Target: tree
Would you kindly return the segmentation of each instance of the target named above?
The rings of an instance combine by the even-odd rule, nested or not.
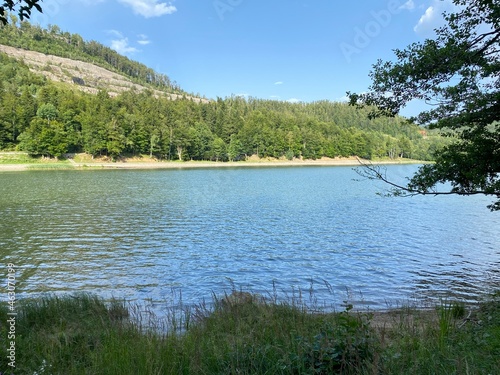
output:
[[[31,15],[32,9],[35,8],[38,12],[42,12],[42,9],[39,3],[43,0],[15,0],[5,0],[0,6],[0,24],[4,25],[8,23],[7,15],[6,12],[13,11],[17,11],[21,21],[25,19],[29,19]]]
[[[218,160],[224,161],[225,158],[227,153],[226,152],[226,144],[222,138],[216,137],[218,138],[215,138],[212,144],[212,150],[214,159],[215,158],[216,162],[220,161]]]
[[[350,104],[360,106],[375,106],[369,116],[373,118],[386,115],[394,116],[411,100],[421,100],[433,105],[431,109],[423,112],[411,120],[420,124],[446,131],[457,140],[436,152],[436,163],[422,166],[405,187],[394,185],[396,194],[452,194],[465,195],[482,194],[496,197],[496,201],[488,207],[492,210],[500,210],[500,2],[489,0],[453,0],[457,11],[444,14],[446,25],[436,30],[436,38],[412,44],[403,50],[394,50],[398,61],[392,62],[377,61],[370,74],[372,82],[368,93],[359,95],[348,92]],[[376,168],[371,167],[365,170],[369,177],[385,179],[384,175]],[[439,186],[443,183],[450,183],[451,190],[440,191]]]
[[[106,126],[107,134],[106,149],[109,155],[114,160],[120,156],[126,145],[126,138],[123,132],[123,128],[118,125],[117,119],[113,117],[110,122]]]
[[[53,156],[58,157],[67,152],[68,146],[64,125],[56,121],[53,121],[48,125],[45,120],[39,117],[35,117],[31,122],[30,126],[19,136],[20,141],[19,148],[34,155]]]
[[[47,104],[41,104],[36,113],[37,116],[41,118],[47,119],[47,123],[50,124],[50,121],[55,119],[58,115],[58,113],[57,109],[54,105],[50,103],[45,103]]]
[[[173,133],[173,142],[176,148],[177,154],[180,161],[184,161],[183,157],[185,149],[191,144],[191,140],[189,130],[186,123],[178,119],[175,123],[175,127]]]
[[[243,146],[239,139],[236,138],[235,134],[234,133],[230,138],[230,142],[227,148],[227,154],[229,161],[236,161],[240,159],[244,154],[244,151]]]

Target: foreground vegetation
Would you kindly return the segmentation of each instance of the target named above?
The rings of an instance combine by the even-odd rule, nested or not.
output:
[[[105,302],[96,296],[80,295],[61,297],[52,296],[19,301],[16,331],[16,374],[278,374],[500,374],[500,294],[495,295],[470,310],[463,305],[443,303],[434,310],[401,309],[382,314],[361,313],[348,310],[338,313],[310,313],[300,301],[281,303],[242,292],[235,292],[215,300],[212,307],[202,306],[169,311],[166,322],[122,301]],[[8,359],[2,355],[0,359],[0,372],[10,374]],[[7,305],[1,304],[0,321],[7,322]],[[0,335],[4,344],[7,336],[7,329],[2,322]]]

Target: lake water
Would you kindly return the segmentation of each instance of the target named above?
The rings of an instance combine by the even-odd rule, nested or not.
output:
[[[301,292],[307,294],[312,285],[315,297],[321,305],[338,306],[347,298],[357,307],[385,308],[416,299],[422,301],[450,298],[472,301],[500,287],[500,213],[492,213],[485,207],[491,200],[484,197],[436,197],[384,198],[375,193],[384,191],[385,185],[372,181],[355,181],[359,176],[349,167],[296,167],[260,168],[191,169],[140,171],[136,170],[7,172],[0,174],[0,254],[4,263],[13,262],[17,268],[18,293],[23,297],[47,292],[60,293],[83,291],[152,303],[155,307],[168,303],[174,290],[181,292],[184,304],[197,303],[235,288],[266,294],[276,292],[279,298],[288,298]],[[387,173],[399,182],[416,170],[417,166],[390,166]]]

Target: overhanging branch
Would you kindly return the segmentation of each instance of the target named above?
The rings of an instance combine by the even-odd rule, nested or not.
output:
[[[364,162],[357,158],[357,160],[362,167],[362,170],[356,168],[355,170],[359,175],[370,180],[376,180],[381,181],[393,187],[393,189],[389,196],[408,197],[420,195],[434,195],[432,196],[449,195],[467,196],[476,195],[491,195],[493,194],[483,191],[477,190],[469,192],[449,191],[422,190],[414,189],[396,183],[390,180],[380,165],[375,165],[371,163]]]

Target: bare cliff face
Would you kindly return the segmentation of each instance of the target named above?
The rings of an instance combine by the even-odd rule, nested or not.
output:
[[[167,93],[157,90],[151,89],[135,83],[127,77],[92,64],[90,63],[70,59],[12,47],[0,45],[0,51],[12,57],[23,61],[33,72],[44,75],[47,79],[57,82],[63,82],[74,86],[78,89],[85,92],[95,94],[100,90],[104,89],[108,92],[110,96],[116,96],[122,92],[130,90],[142,91],[148,89],[153,92],[156,96],[162,96],[167,97],[173,100],[181,98],[179,94]],[[187,97],[197,102],[207,102],[207,100],[195,97]]]

